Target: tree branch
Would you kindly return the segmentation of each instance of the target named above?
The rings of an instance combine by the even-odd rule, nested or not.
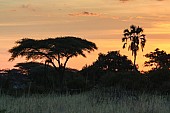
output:
[[[68,61],[70,57],[67,57],[64,64],[64,68],[65,68]]]
[[[51,63],[56,70],[57,70],[57,68],[53,61],[52,60],[48,55],[49,54],[46,54],[42,52],[41,52],[37,49],[33,48],[39,53],[40,53],[48,58],[50,63]],[[53,55],[52,57],[54,58],[58,61]]]

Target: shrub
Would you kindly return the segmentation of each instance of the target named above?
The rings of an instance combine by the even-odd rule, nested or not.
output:
[[[152,85],[151,90],[165,91],[169,91],[170,93],[170,70],[166,69],[156,69],[158,70],[154,70],[150,71],[146,74],[148,77],[151,83],[151,87]]]
[[[68,80],[66,84],[67,84],[67,88],[70,89],[76,89],[80,90],[81,88],[81,90],[86,88],[86,82],[83,76],[75,76],[73,79],[69,80]]]
[[[101,80],[101,85],[103,85],[105,87],[111,87],[109,86],[124,88],[124,89],[137,90],[142,90],[147,88],[148,86],[149,81],[148,81],[147,77],[139,73],[133,72],[127,72],[125,73],[109,73],[109,74],[102,77]]]
[[[6,111],[7,110],[4,109],[0,110],[0,113],[5,113]]]

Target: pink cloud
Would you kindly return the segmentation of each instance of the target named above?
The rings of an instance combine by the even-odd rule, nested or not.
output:
[[[118,0],[122,2],[130,1],[132,0]],[[166,1],[164,0],[154,0],[157,1]]]
[[[24,4],[20,6],[22,7],[21,8],[29,10],[35,12],[36,11],[35,8],[34,8],[29,4]]]
[[[123,2],[129,1],[130,0],[119,0]]]
[[[90,12],[84,11],[85,12],[77,13],[71,13],[67,15],[74,16],[99,16],[100,14]]]

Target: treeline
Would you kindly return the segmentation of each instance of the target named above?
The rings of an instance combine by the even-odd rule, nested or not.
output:
[[[119,51],[110,51],[106,54],[100,53],[97,60],[93,64],[88,66],[84,66],[81,71],[75,70],[77,69],[66,68],[63,77],[63,83],[62,92],[78,92],[87,91],[96,88],[110,87],[134,91],[155,92],[155,91],[163,93],[170,93],[170,54],[168,54],[162,50],[156,49],[156,50],[145,55],[149,60],[145,62],[145,66],[154,66],[150,71],[142,73],[136,69],[134,70],[132,61],[127,58],[127,56],[119,54]],[[1,92],[8,94],[23,94],[42,93],[57,92],[61,92],[60,81],[61,80],[59,76],[60,72],[59,68],[57,66],[57,71],[52,65],[48,64],[41,63],[35,62],[26,62],[24,63],[19,63],[14,66],[18,69],[6,70],[1,70],[0,81],[0,86]]]

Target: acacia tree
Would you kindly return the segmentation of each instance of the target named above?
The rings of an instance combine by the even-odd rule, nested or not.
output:
[[[86,57],[85,52],[87,52],[89,53],[97,48],[95,44],[95,43],[88,41],[84,39],[79,38],[75,37],[68,36],[64,37],[61,37],[44,39],[38,40],[26,38],[20,40],[16,42],[17,45],[8,51],[12,54],[10,59],[8,60],[11,61],[20,56],[22,57],[25,56],[27,60],[33,59],[34,60],[41,59],[45,59],[45,62],[48,63],[52,64],[55,69],[55,70],[59,72],[60,83],[60,87],[64,86],[63,85],[64,74],[68,60],[73,57],[77,57],[79,55]],[[58,67],[56,64],[57,61]]]
[[[145,55],[146,58],[149,58],[149,61],[145,61],[145,66],[152,66],[150,67],[154,66],[153,70],[156,69],[164,69],[162,68],[166,69],[170,69],[170,54],[168,54],[164,51],[159,49],[160,48],[156,48],[154,52],[151,52]]]
[[[132,51],[132,56],[134,56],[134,68],[136,71],[136,61],[137,53],[139,49],[139,45],[141,45],[142,52],[145,45],[146,41],[145,35],[143,34],[141,33],[143,33],[143,29],[140,27],[138,26],[137,28],[135,25],[131,25],[130,28],[131,29],[125,29],[124,31],[124,35],[123,33],[124,37],[122,38],[122,42],[124,42],[123,47],[123,49],[127,47],[126,46],[129,39],[130,43],[128,49],[128,50]]]

